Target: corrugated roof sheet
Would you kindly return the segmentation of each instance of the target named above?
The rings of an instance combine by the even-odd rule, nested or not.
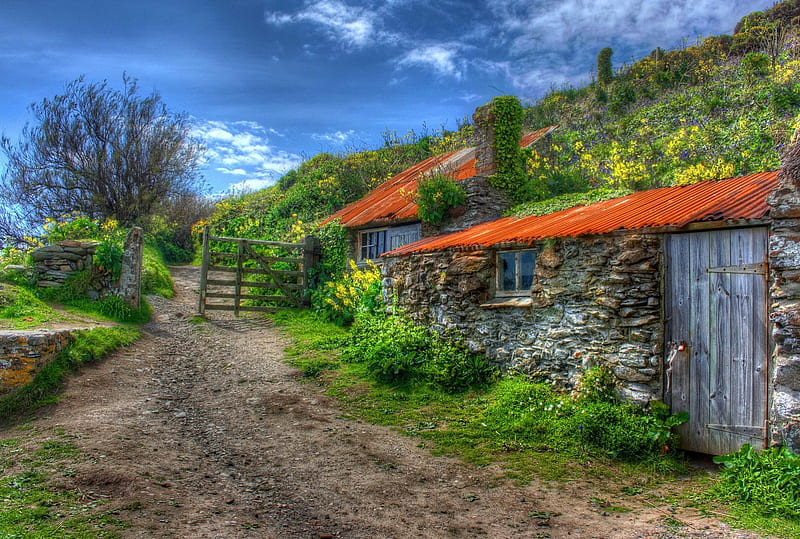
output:
[[[777,187],[777,170],[721,180],[706,181],[686,186],[667,187],[639,192],[620,198],[595,203],[588,206],[580,206],[541,216],[508,217],[481,224],[462,231],[423,239],[385,254],[384,256],[395,256],[452,249],[469,250],[512,244],[531,245],[534,241],[547,238],[566,237],[608,233],[612,231],[667,227],[682,228],[692,223],[763,218],[768,215],[769,208],[765,201],[766,195]]]
[[[380,226],[407,221],[417,220],[417,205],[413,201],[418,181],[424,174],[439,173],[447,175],[456,180],[462,180],[476,175],[475,162],[475,147],[465,149],[429,158],[403,171],[377,187],[364,197],[344,207],[327,218],[322,224],[338,219],[344,227]],[[556,126],[552,126],[524,134],[519,144],[523,147],[527,147],[543,136],[553,130]]]

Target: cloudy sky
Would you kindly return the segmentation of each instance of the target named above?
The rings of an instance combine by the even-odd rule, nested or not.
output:
[[[591,78],[599,49],[612,46],[614,67],[649,53],[654,47],[673,48],[702,36],[730,33],[741,15],[773,5],[771,0],[337,0],[1,0],[0,5],[0,132],[15,140],[29,117],[28,104],[61,92],[67,82],[85,74],[91,82],[106,79],[119,86],[123,71],[138,79],[144,92],[158,91],[170,109],[189,113],[209,149],[204,175],[214,191],[268,185],[286,171],[317,152],[375,148],[386,128],[400,133],[456,127],[456,122],[496,95],[513,94],[533,101],[553,87],[581,83]]]

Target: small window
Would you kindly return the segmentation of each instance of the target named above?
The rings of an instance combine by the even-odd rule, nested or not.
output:
[[[536,254],[534,250],[520,250],[516,251],[499,252],[497,256],[497,295],[523,295],[529,293],[533,282]]]
[[[387,251],[386,240],[386,229],[381,230],[374,230],[361,232],[360,237],[360,260],[369,260],[376,259],[382,254]]]

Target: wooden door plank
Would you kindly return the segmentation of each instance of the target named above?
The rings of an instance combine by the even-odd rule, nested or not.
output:
[[[665,247],[667,260],[666,282],[665,286],[666,332],[665,361],[670,360],[671,348],[670,343],[679,344],[686,341],[687,347],[685,351],[676,353],[672,362],[672,373],[667,373],[670,364],[664,364],[666,401],[674,412],[691,411],[691,395],[689,390],[690,370],[690,326],[689,322],[691,281],[690,268],[690,238],[688,234],[668,236]],[[676,429],[683,447],[687,447],[691,439],[689,424],[685,423]]]
[[[690,442],[696,451],[709,452],[709,441],[706,435],[705,425],[709,422],[709,349],[709,286],[707,269],[709,265],[710,232],[698,232],[690,235],[690,269],[691,281],[690,298],[691,310],[690,321],[691,343],[689,385],[691,400],[689,426]]]
[[[766,360],[767,356],[766,295],[766,279],[761,275],[745,276],[737,276],[732,292],[736,308],[734,319],[740,323],[739,331],[732,335],[733,349],[731,353],[732,373],[731,394],[739,400],[739,406],[733,406],[728,424],[746,427],[753,427],[753,429],[740,429],[743,435],[733,437],[729,451],[738,450],[745,442],[758,447],[765,444],[765,435],[759,429],[765,425],[766,415]],[[736,239],[733,243],[733,257],[746,263],[754,263],[762,261],[766,258],[766,245],[767,239],[766,228],[737,230]]]
[[[731,324],[732,308],[731,282],[735,276],[727,273],[709,273],[709,373],[708,394],[702,396],[708,399],[709,407],[709,416],[704,426],[707,439],[706,445],[708,453],[717,454],[725,453],[731,442],[731,434],[727,431],[706,428],[708,424],[724,424],[729,420],[731,412],[731,396],[730,392],[731,370],[730,358],[733,333]],[[711,268],[731,265],[731,232],[727,230],[708,232],[710,236],[709,263]]]

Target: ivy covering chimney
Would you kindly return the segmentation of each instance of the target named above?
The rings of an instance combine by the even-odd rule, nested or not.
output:
[[[512,201],[520,202],[525,200],[527,181],[520,144],[524,111],[518,99],[514,96],[498,96],[489,103],[476,109],[473,118],[476,130],[476,175],[487,177],[491,185],[506,194]]]

